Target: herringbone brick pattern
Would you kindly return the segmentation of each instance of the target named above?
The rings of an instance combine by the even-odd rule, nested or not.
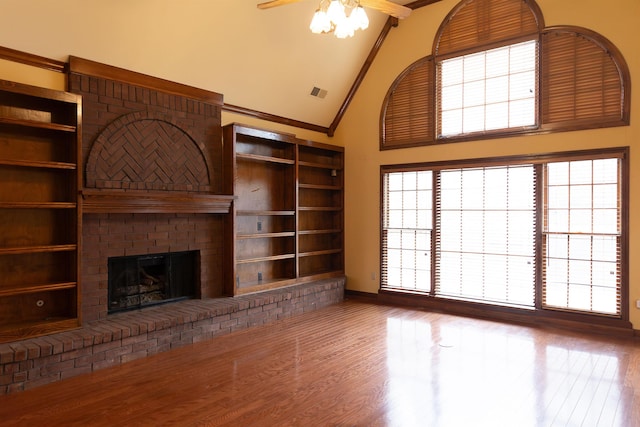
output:
[[[151,118],[137,119],[131,116],[131,121],[124,123],[117,121],[111,124],[105,132],[98,139],[92,148],[87,167],[87,185],[96,188],[113,188],[176,191],[208,191],[210,183],[206,164],[202,153],[197,145],[186,132],[169,122]]]

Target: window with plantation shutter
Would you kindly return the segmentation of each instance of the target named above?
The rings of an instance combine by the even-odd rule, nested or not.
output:
[[[441,138],[505,129],[532,127],[536,125],[537,61],[537,41],[531,40],[523,42],[441,61],[437,64],[438,84],[437,88],[440,95],[437,104],[438,115],[437,134]]]
[[[510,44],[525,39],[537,38],[538,33],[544,26],[542,14],[536,3],[528,0],[463,0],[449,13],[435,38],[434,53],[437,59],[465,54],[474,51],[486,50],[497,46]]]
[[[621,277],[620,273],[621,259],[621,158],[605,158],[554,162],[544,164],[545,191],[544,196],[543,281],[542,304],[548,308],[576,311],[584,311],[619,316],[621,308]]]
[[[438,174],[436,249],[439,256],[436,269],[436,291],[437,295],[473,300],[531,307],[534,303],[535,268],[534,263],[535,237],[535,178],[533,165],[514,165],[494,167],[477,167],[443,170]]]
[[[433,192],[431,171],[407,171],[390,173],[383,175],[385,191],[383,199],[384,209],[383,225],[382,262],[385,267],[382,272],[382,282],[388,286],[403,289],[429,292],[431,288],[431,243],[433,226],[432,221],[432,204]]]
[[[628,109],[624,106],[627,101],[625,82],[630,80],[622,76],[624,69],[619,67],[620,56],[612,45],[599,36],[584,29],[566,28],[559,28],[545,31],[542,38],[542,123],[547,126],[587,124],[593,126],[600,124],[618,125],[628,121]]]
[[[591,128],[629,125],[630,116],[630,76],[628,66],[617,48],[604,37],[588,29],[568,26],[545,27],[542,13],[535,0],[463,0],[455,6],[442,23],[433,42],[432,54],[412,64],[394,81],[384,100],[380,120],[380,150],[511,135],[541,132],[557,132]]]
[[[434,70],[432,58],[423,58],[410,66],[397,78],[386,97],[383,112],[381,135],[381,149],[415,146],[433,142],[434,138],[434,104],[433,100],[434,80]]]
[[[536,156],[420,164],[382,166],[381,235],[381,289],[422,294],[450,302],[460,300],[551,313],[575,313],[628,321],[628,147],[580,152],[549,154],[542,158]]]

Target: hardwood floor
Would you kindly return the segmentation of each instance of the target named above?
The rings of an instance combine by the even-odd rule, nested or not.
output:
[[[267,326],[247,330],[28,391],[0,397],[0,426],[15,426],[386,426],[640,426],[640,344],[636,341],[578,335],[401,308],[372,305],[354,301],[349,301]]]

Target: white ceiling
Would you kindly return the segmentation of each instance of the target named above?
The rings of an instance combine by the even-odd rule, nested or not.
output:
[[[227,103],[321,126],[330,126],[387,19],[387,15],[367,8],[370,21],[369,29],[357,32],[353,38],[340,40],[331,35],[315,35],[307,27],[320,0],[303,0],[297,3],[261,11],[255,6],[262,0],[56,0],[0,0],[0,45],[58,60],[65,61],[72,55],[222,93]],[[309,94],[314,86],[328,91],[326,99],[319,99]],[[406,5],[410,0],[395,0]]]

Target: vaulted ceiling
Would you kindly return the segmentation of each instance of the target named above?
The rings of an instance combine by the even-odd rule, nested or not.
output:
[[[76,0],[0,0],[0,46],[6,47],[65,62],[71,55],[222,93],[226,103],[307,123],[327,127],[332,123],[387,19],[387,15],[367,8],[371,26],[348,39],[338,39],[331,35],[312,34],[308,27],[319,0],[303,0],[297,3],[261,11],[256,6],[261,0],[123,0],[98,1]],[[328,92],[323,99],[309,95],[315,86]],[[400,4],[408,4],[411,0],[393,0]]]

